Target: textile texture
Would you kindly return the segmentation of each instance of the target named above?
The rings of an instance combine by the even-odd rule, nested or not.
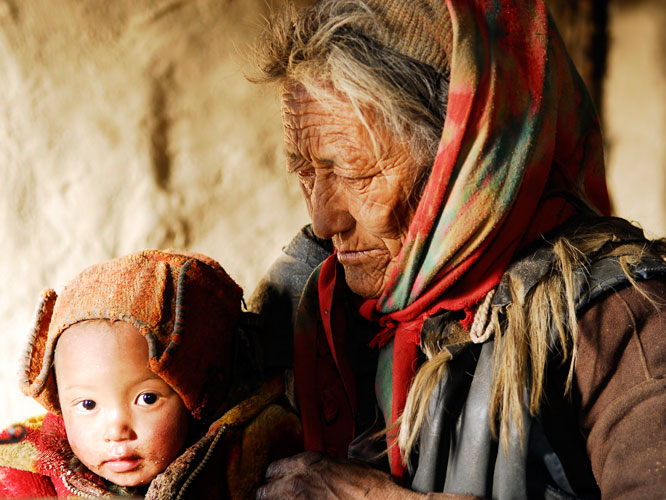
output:
[[[301,428],[297,417],[277,402],[285,392],[281,379],[274,379],[264,384],[256,394],[231,409],[211,425],[205,434],[189,446],[161,473],[147,487],[145,498],[165,500],[179,498],[214,498],[234,500],[249,500],[254,498],[256,489],[263,479],[265,469],[271,461],[300,451],[302,441]],[[72,497],[114,497],[114,487],[78,463],[68,443],[62,417],[49,413],[21,422],[27,429],[27,436],[18,443],[0,445],[0,494],[3,498]],[[7,438],[7,431],[0,433],[0,438]]]
[[[569,57],[542,0],[484,0],[427,2],[426,16],[424,3],[390,0],[378,6],[373,2],[367,3],[390,30],[390,16],[411,16],[424,33],[443,25],[440,18],[449,16],[452,33],[449,94],[446,119],[433,168],[390,279],[379,299],[367,302],[360,311],[383,327],[376,343],[383,349],[377,390],[386,422],[390,424],[401,414],[416,367],[420,328],[425,319],[442,310],[462,311],[470,321],[476,304],[496,286],[516,251],[560,224],[578,211],[570,200],[572,196],[608,214],[610,210],[604,175],[601,137],[598,120],[586,90]],[[320,301],[336,305],[336,281],[342,274],[332,256],[321,272]],[[321,330],[335,359],[342,357],[331,340],[340,335],[325,328],[345,328],[322,317]],[[390,454],[393,475],[404,475],[396,446]],[[322,419],[314,410],[302,418]],[[390,48],[406,53],[399,43]],[[416,52],[410,49],[406,56],[415,57]],[[302,392],[299,396],[302,401],[310,396]],[[301,377],[312,376],[300,370]],[[380,373],[389,367],[391,374]],[[442,45],[442,54],[450,50]]]
[[[417,453],[411,455],[411,487],[417,491],[468,492],[484,498],[661,498],[665,487],[666,471],[660,466],[666,458],[666,429],[659,410],[666,404],[663,375],[666,368],[665,304],[657,298],[663,296],[666,264],[640,231],[626,231],[628,224],[618,219],[606,219],[595,227],[593,219],[579,219],[551,234],[512,261],[494,296],[493,307],[507,311],[530,295],[534,297],[544,285],[543,277],[556,273],[559,265],[554,246],[556,240],[573,234],[584,240],[596,233],[598,245],[586,254],[587,260],[572,272],[573,296],[578,319],[578,355],[570,394],[563,394],[571,365],[563,362],[555,325],[549,333],[551,348],[543,386],[544,396],[538,415],[530,415],[527,400],[520,409],[524,439],[519,439],[515,427],[493,430],[488,408],[495,369],[495,348],[508,353],[497,337],[479,345],[468,339],[465,343],[448,347],[447,376],[441,379],[430,402],[431,416],[423,425]],[[423,327],[433,339],[445,337],[452,321],[444,314],[431,318]],[[595,231],[607,224],[610,230],[604,234]],[[509,282],[514,284],[514,294],[508,291]],[[624,259],[641,254],[639,259]],[[562,496],[546,493],[561,492]]]
[[[56,386],[52,366],[56,344],[63,331],[80,321],[99,319],[126,321],[136,327],[149,344],[149,368],[176,391],[195,418],[204,420],[219,408],[226,395],[231,375],[232,341],[241,313],[242,291],[216,261],[202,255],[167,251],[147,250],[89,267],[67,284],[59,296],[51,288],[43,293],[24,365],[24,376],[21,387],[25,394],[33,397],[52,413],[60,413]]]
[[[608,498],[663,498],[666,487],[666,387],[666,306],[662,301],[655,303],[649,299],[666,296],[666,279],[641,282],[638,288],[626,287],[591,307],[579,319],[580,336],[578,361],[575,366],[577,392],[575,396],[580,401],[577,421],[584,436],[593,471],[603,495]],[[562,439],[563,444],[571,440]]]

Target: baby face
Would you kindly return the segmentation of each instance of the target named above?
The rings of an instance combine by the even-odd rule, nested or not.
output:
[[[55,357],[55,369],[60,404],[70,445],[79,460],[93,472],[120,486],[135,486],[147,484],[171,462],[183,449],[187,435],[188,411],[178,394],[148,368],[148,348],[146,340],[135,327],[125,322],[96,320],[76,324],[65,331],[58,342]]]

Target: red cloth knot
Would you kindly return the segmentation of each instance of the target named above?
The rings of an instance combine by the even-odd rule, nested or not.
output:
[[[467,307],[463,309],[465,314],[464,318],[459,321],[459,323],[465,330],[469,331],[474,319],[475,315],[475,308],[471,307]]]
[[[384,316],[379,319],[379,323],[382,328],[369,343],[369,347],[381,349],[392,340],[394,336],[398,335],[402,338],[403,336],[406,342],[420,345],[420,334],[423,323],[428,317],[424,315],[411,321],[400,322],[389,316]]]

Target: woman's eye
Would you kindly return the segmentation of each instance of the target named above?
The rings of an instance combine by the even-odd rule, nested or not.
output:
[[[308,193],[312,192],[314,186],[315,174],[313,169],[305,169],[297,172],[297,177]]]
[[[144,393],[139,396],[137,403],[139,405],[147,406],[152,405],[157,402],[158,398],[158,395],[154,393]]]
[[[93,410],[96,406],[96,402],[92,400],[84,400],[79,402],[76,406],[81,409],[84,410],[89,411]]]
[[[372,177],[354,177],[340,176],[345,185],[356,190],[362,190],[368,187],[372,181]]]
[[[314,178],[315,174],[313,169],[302,169],[304,170],[300,170],[296,173],[300,181],[307,181]]]
[[[314,183],[315,173],[314,168],[299,155],[288,155],[288,164],[287,171],[296,175],[299,181],[308,192],[311,191]]]

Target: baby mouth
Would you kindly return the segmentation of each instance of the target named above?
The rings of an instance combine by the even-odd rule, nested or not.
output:
[[[123,457],[112,458],[107,460],[102,464],[114,472],[119,473],[130,472],[138,468],[141,464],[143,460],[140,456],[127,456]]]

